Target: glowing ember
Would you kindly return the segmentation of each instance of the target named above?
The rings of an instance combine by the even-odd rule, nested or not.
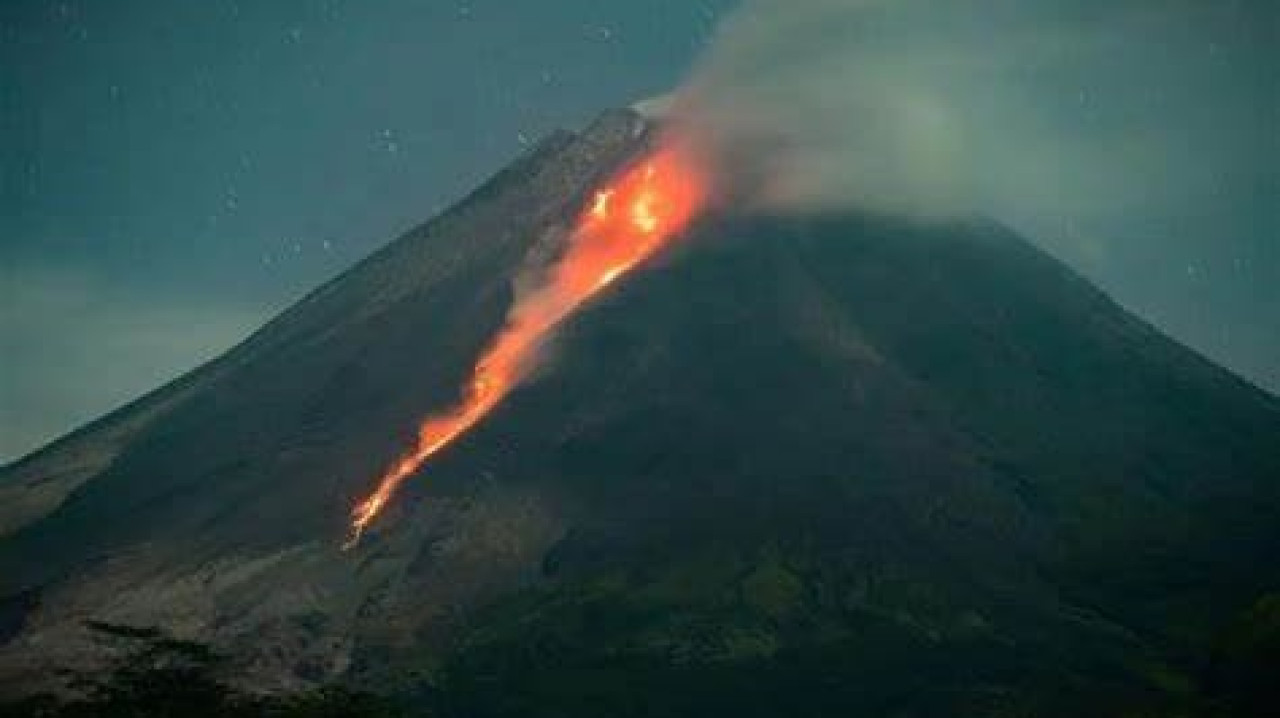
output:
[[[460,403],[421,422],[414,446],[379,478],[376,490],[353,509],[350,536],[345,547],[353,547],[406,479],[416,472],[426,460],[467,431],[492,410],[521,379],[533,356],[550,331],[587,300],[652,255],[686,226],[705,199],[705,182],[689,161],[670,149],[661,150],[621,174],[611,185],[597,192],[568,241],[565,253],[550,270],[544,283],[510,309],[504,326],[479,358]]]
[[[611,201],[614,194],[614,190],[603,190],[596,193],[591,211],[592,218],[603,220],[609,218]]]

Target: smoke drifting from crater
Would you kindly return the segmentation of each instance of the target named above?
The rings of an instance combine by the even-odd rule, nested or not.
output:
[[[1214,84],[1215,69],[1207,60],[1213,32],[1241,22],[1236,4],[1137,0],[1029,3],[1024,0],[750,0],[719,28],[711,47],[674,99],[671,113],[738,192],[765,205],[805,208],[852,204],[931,215],[982,211],[1051,235],[1061,234],[1063,222],[1082,223],[1205,192],[1214,168],[1228,164],[1241,143],[1262,137],[1261,117],[1224,108],[1226,124],[1205,121],[1214,111],[1203,106],[1188,115],[1192,96],[1222,105],[1223,87]]]
[[[957,175],[962,167],[960,127],[943,100],[930,90],[931,69],[923,58],[906,62],[911,50],[883,46],[884,17],[902,14],[901,3],[816,0],[805,2],[754,1],[724,22],[705,57],[672,101],[671,117],[717,169],[724,190],[744,199],[770,205],[870,204],[906,210],[956,205],[961,188]]]
[[[747,0],[721,27],[666,111],[717,169],[718,185],[741,202],[787,211],[861,207],[929,218],[981,213],[1009,224],[1079,270],[1127,306],[1169,332],[1274,391],[1280,390],[1280,343],[1273,318],[1280,306],[1280,269],[1275,248],[1280,225],[1275,199],[1280,182],[1280,93],[1274,72],[1280,4],[1267,0]]]

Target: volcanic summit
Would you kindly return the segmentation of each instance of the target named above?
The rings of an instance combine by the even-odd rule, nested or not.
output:
[[[414,229],[293,306],[223,356],[0,471],[0,690],[11,694],[54,682],[54,668],[92,665],[97,658],[84,622],[161,628],[229,655],[238,681],[255,690],[281,693],[334,682],[423,696],[444,715],[1101,715],[1229,699],[1259,665],[1232,635],[1263,635],[1280,583],[1280,401],[1164,336],[1014,232],[989,219],[924,221],[857,210],[770,214],[716,205],[696,215],[662,251],[640,257],[622,282],[605,281],[555,323],[537,355],[482,418],[406,475],[354,548],[342,551],[352,510],[417,439],[422,419],[456,404],[491,343],[557,260],[608,182],[650,154],[659,132],[641,115],[611,110],[580,133],[555,133],[447,212]]]

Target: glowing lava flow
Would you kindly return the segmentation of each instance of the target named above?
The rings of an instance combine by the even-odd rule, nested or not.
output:
[[[689,161],[672,149],[662,149],[625,171],[595,196],[571,235],[563,255],[550,269],[543,283],[509,310],[505,324],[477,361],[459,404],[425,419],[419,427],[414,446],[379,478],[376,490],[354,508],[347,547],[354,546],[404,482],[432,456],[480,421],[518,384],[540,344],[561,321],[598,292],[648,258],[684,228],[705,200],[705,181]]]

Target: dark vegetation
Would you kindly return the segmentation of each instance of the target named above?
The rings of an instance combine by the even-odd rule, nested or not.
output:
[[[513,597],[478,617],[480,625],[435,679],[440,714],[469,718],[511,716],[742,716],[1011,717],[1220,718],[1272,715],[1280,700],[1273,677],[1280,674],[1280,604],[1274,596],[1264,598],[1220,631],[1205,654],[1178,660],[1148,646],[1111,647],[1096,633],[1106,629],[1101,617],[1075,616],[1048,625],[1035,613],[998,617],[955,607],[964,600],[928,578],[882,575],[866,580],[813,561],[813,552],[767,549],[750,560],[730,550],[654,571],[638,571]]]
[[[225,682],[228,674],[222,658],[203,644],[177,639],[160,630],[93,622],[87,627],[118,650],[112,666],[105,672],[68,673],[69,696],[42,695],[0,705],[0,718],[219,718],[232,716],[250,718],[389,718],[406,715],[385,698],[335,687],[291,697],[257,696],[238,691]]]
[[[413,683],[399,683],[394,698],[333,686],[289,697],[252,695],[231,687],[225,660],[203,644],[176,639],[157,629],[93,623],[87,627],[118,650],[109,671],[67,675],[74,697],[39,696],[0,705],[0,718],[394,718],[415,716],[448,718],[651,716],[942,716],[1002,718],[1094,715],[1099,702],[1111,706],[1116,718],[1228,718],[1269,715],[1280,700],[1274,677],[1280,674],[1280,596],[1266,596],[1227,627],[1194,677],[1154,663],[1117,668],[1078,660],[1068,674],[1044,648],[990,635],[980,616],[966,615],[950,628],[917,624],[889,607],[898,600],[905,609],[931,602],[929,587],[894,583],[860,587],[845,607],[821,604],[837,588],[830,579],[771,552],[756,566],[702,564],[639,587],[621,579],[574,587],[573,598],[526,592],[484,615],[485,630],[475,633],[443,668]],[[1131,681],[1106,683],[1102,676],[1118,669],[1132,672]]]

